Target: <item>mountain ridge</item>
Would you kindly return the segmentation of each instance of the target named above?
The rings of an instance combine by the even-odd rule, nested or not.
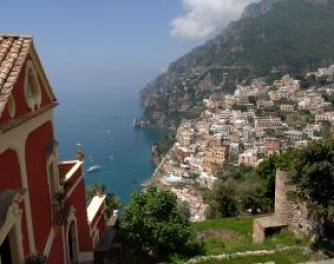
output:
[[[223,32],[170,64],[168,71],[146,86],[141,92],[141,98],[145,108],[144,117],[153,123],[164,126],[176,127],[178,122],[183,118],[194,116],[199,112],[201,98],[216,92],[232,92],[236,84],[246,79],[269,76],[272,72],[295,73],[307,69],[312,69],[332,62],[334,58],[334,34],[333,30],[334,22],[332,15],[334,11],[334,0],[263,0],[258,3],[254,3],[246,7],[239,20],[230,23]]]

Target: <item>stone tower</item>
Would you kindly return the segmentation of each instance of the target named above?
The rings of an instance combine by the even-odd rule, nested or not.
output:
[[[278,169],[276,173],[275,192],[275,217],[278,221],[282,223],[291,224],[291,223],[293,216],[293,205],[291,201],[289,201],[288,195],[291,190],[292,187],[289,185],[288,180],[288,176],[287,172]]]

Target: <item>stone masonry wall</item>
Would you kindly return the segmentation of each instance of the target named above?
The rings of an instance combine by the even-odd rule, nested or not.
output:
[[[275,216],[277,220],[283,223],[290,225],[293,217],[293,206],[291,202],[288,198],[288,194],[292,187],[288,185],[288,177],[287,172],[279,170],[278,169],[276,173],[275,194]]]
[[[286,227],[287,227],[289,231],[300,237],[306,237],[311,238],[314,233],[316,225],[314,223],[314,219],[306,203],[291,201],[289,198],[289,194],[293,189],[295,187],[289,184],[288,173],[284,171],[278,170],[276,171],[275,194],[275,212],[273,216],[254,219],[253,224],[253,238],[255,243],[260,243],[264,241],[266,236],[266,230],[275,228],[281,230]]]
[[[276,174],[275,193],[275,216],[278,221],[285,223],[289,226],[289,230],[297,235],[304,236],[308,237],[312,235],[314,230],[314,225],[312,216],[306,204],[301,202],[293,202],[289,201],[289,192],[293,190],[293,186],[289,185],[288,180],[288,175],[286,171],[277,170]]]
[[[311,214],[305,203],[297,203],[299,204],[294,204],[293,209],[293,217],[292,222],[290,226],[290,230],[297,235],[305,237],[309,237],[313,235],[315,230],[315,226],[312,215]]]
[[[262,243],[265,239],[266,237],[264,228],[255,220],[253,223],[253,239],[255,243]]]

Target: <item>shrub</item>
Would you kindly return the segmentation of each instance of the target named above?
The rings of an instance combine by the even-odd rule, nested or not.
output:
[[[123,216],[120,223],[121,230],[126,234],[129,240],[136,244],[141,246],[143,250],[161,256],[166,256],[173,253],[186,254],[192,247],[195,235],[194,231],[182,212],[178,204],[176,195],[169,191],[152,186],[142,191],[133,194],[130,203],[125,207]]]

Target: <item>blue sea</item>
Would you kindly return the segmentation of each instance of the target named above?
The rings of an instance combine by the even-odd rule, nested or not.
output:
[[[129,200],[130,195],[141,188],[141,183],[150,178],[155,167],[150,155],[152,145],[164,135],[165,131],[156,128],[136,129],[132,127],[133,118],[141,115],[142,109],[139,103],[138,90],[130,88],[117,89],[109,87],[85,89],[73,87],[56,91],[59,104],[55,113],[55,124],[56,136],[59,142],[60,159],[65,160],[75,159],[77,145],[81,145],[85,153],[85,170],[92,166],[101,166],[101,170],[94,173],[85,173],[85,180],[87,185],[98,183],[104,184],[108,191],[115,193],[121,200],[122,204],[126,204]]]

